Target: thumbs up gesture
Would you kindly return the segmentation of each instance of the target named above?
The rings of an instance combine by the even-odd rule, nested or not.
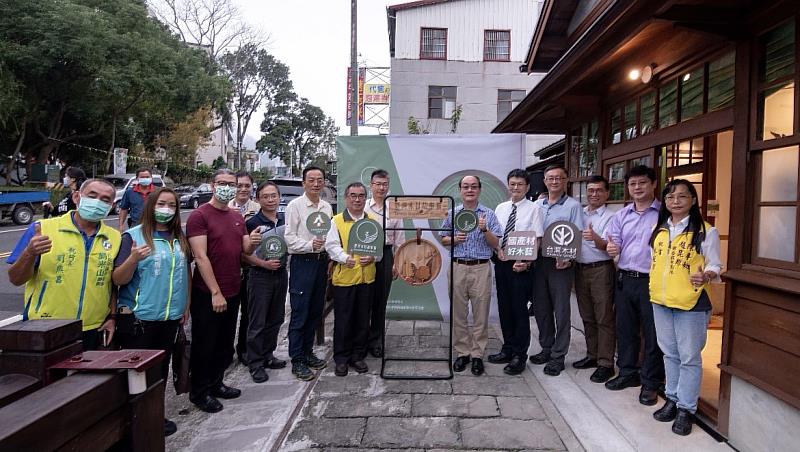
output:
[[[708,281],[707,277],[702,266],[698,266],[697,272],[691,274],[690,279],[692,283],[695,287],[699,287],[703,285]]]
[[[582,236],[584,240],[596,240],[596,238],[599,238],[592,226],[592,223],[588,223],[587,228],[583,231]]]
[[[614,242],[614,241],[610,236],[608,242],[606,249],[606,251],[612,258],[619,255],[621,250],[618,244]]]
[[[136,241],[133,241],[131,249],[131,258],[138,262],[146,258],[150,255],[151,249],[146,243],[142,247],[137,246]]]
[[[481,232],[485,232],[487,229],[487,223],[485,214],[481,214],[479,218],[478,223],[478,227]]]
[[[34,223],[34,234],[27,245],[26,250],[30,255],[39,256],[50,251],[52,247],[52,243],[48,236],[42,235],[40,223]]]

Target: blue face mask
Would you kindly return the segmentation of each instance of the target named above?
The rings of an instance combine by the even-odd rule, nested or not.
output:
[[[107,216],[112,206],[109,204],[100,200],[86,197],[81,197],[77,211],[81,218],[87,221],[94,223],[98,222]]]
[[[138,181],[139,185],[144,186],[150,186],[152,182],[152,178],[139,178]]]

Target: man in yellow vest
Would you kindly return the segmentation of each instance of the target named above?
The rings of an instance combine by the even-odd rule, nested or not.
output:
[[[83,321],[83,345],[86,350],[97,349],[101,344],[107,345],[113,337],[115,322],[111,304],[113,262],[118,252],[121,240],[119,231],[106,225],[102,221],[111,209],[115,194],[115,187],[104,179],[89,179],[83,183],[79,191],[72,192],[77,209],[59,217],[52,218],[33,223],[23,235],[7,261],[11,266],[8,270],[9,281],[16,286],[25,284],[23,320],[36,319],[78,319]]]
[[[364,360],[367,350],[371,304],[374,293],[373,285],[376,272],[375,259],[370,256],[355,256],[347,253],[350,230],[355,222],[368,216],[364,212],[366,201],[366,187],[358,181],[347,186],[345,193],[346,210],[335,216],[325,242],[326,251],[335,263],[332,277],[334,300],[334,352],[335,372],[336,376],[347,376],[349,364],[359,373],[368,372],[368,367]]]

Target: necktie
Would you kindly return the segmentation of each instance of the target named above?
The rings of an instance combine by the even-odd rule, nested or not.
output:
[[[504,249],[507,243],[509,233],[515,231],[515,225],[517,209],[517,205],[512,205],[512,210],[508,219],[507,225],[506,226],[501,244],[501,248]]]

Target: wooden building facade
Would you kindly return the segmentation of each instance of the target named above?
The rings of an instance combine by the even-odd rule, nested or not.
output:
[[[797,1],[722,0],[546,0],[526,59],[527,72],[548,72],[545,77],[493,132],[566,134],[565,158],[573,196],[585,201],[585,182],[591,174],[604,174],[611,182],[611,202],[623,204],[627,196],[622,177],[631,166],[642,163],[654,167],[660,176],[659,190],[667,180],[681,176],[697,186],[704,215],[721,231],[725,282],[712,288],[713,317],[704,358],[704,374],[699,415],[740,450],[796,450],[800,435],[800,217],[800,5]]]

